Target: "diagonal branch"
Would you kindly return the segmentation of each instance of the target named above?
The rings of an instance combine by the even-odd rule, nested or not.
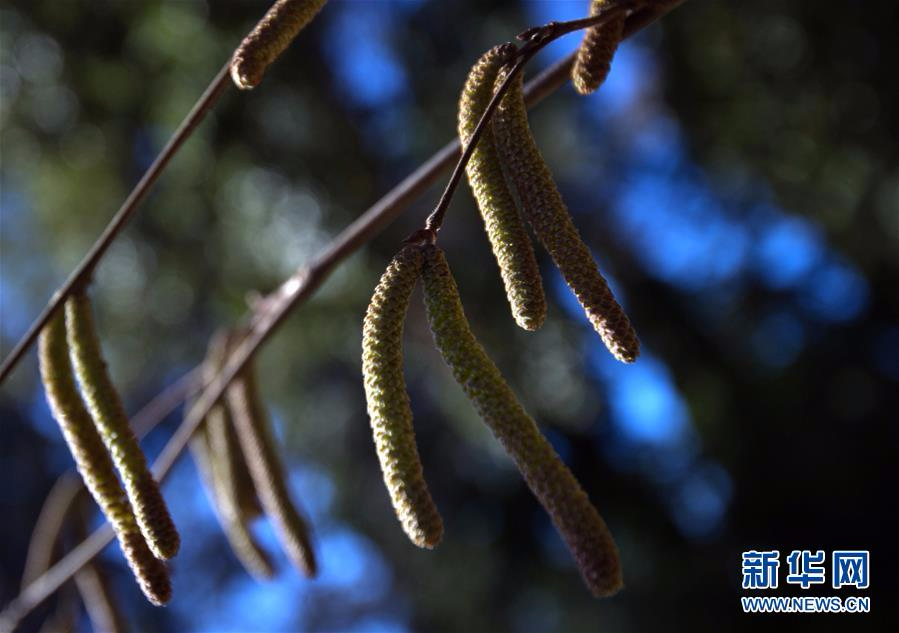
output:
[[[213,405],[223,394],[228,385],[250,360],[260,346],[268,340],[287,316],[311,297],[336,267],[400,216],[412,202],[425,192],[454,161],[460,157],[461,145],[458,139],[453,139],[366,211],[342,232],[309,264],[298,270],[275,291],[258,302],[249,319],[250,331],[217,377],[208,384],[154,464],[154,476],[163,481],[186,447],[191,436]],[[10,630],[23,618],[48,598],[80,569],[102,551],[114,538],[109,524],[98,529],[23,591],[0,614],[0,630]],[[576,55],[572,54],[543,72],[525,85],[526,104],[531,107],[562,86],[568,78]],[[681,2],[670,1],[651,4],[645,9],[638,8],[625,23],[624,37],[628,37],[648,26]],[[582,19],[583,27],[595,24]]]
[[[87,283],[95,268],[107,251],[109,247],[134,214],[168,164],[231,83],[229,76],[230,61],[217,74],[124,202],[98,239],[61,287],[52,296],[47,305],[0,366],[0,384],[8,376],[57,309],[76,288]]]

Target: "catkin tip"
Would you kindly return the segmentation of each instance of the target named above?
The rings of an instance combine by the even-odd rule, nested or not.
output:
[[[245,90],[252,89],[260,83],[267,67],[284,52],[294,38],[315,16],[328,0],[277,0],[274,4],[242,42],[233,55],[230,67],[230,73],[232,80],[238,88]]]
[[[610,70],[612,59],[623,35],[625,17],[623,14],[601,25],[588,28],[579,47],[574,65],[572,69],[572,81],[577,92],[583,95],[591,94],[604,82]],[[608,0],[592,0],[590,10],[590,16],[596,15],[608,4]]]

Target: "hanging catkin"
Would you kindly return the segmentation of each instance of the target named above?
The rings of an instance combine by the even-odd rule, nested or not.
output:
[[[145,457],[130,426],[119,396],[109,376],[97,334],[89,299],[85,293],[77,292],[66,301],[66,326],[76,375],[97,429],[119,472],[138,524],[150,549],[157,558],[168,559],[176,554],[180,545],[180,539],[157,483],[147,465]]]
[[[518,325],[527,330],[537,330],[542,324],[546,314],[546,306],[540,273],[529,237],[504,176],[495,143],[492,127],[488,125],[484,130],[466,168],[467,177],[485,224],[486,231],[499,267],[514,319]],[[462,92],[459,105],[458,130],[460,139],[466,143],[475,130],[493,95],[496,76],[514,48],[510,43],[493,48],[483,55],[472,68]]]
[[[309,528],[291,500],[286,484],[287,476],[277,454],[268,418],[260,398],[252,365],[248,365],[226,390],[226,398],[238,439],[263,509],[276,528],[276,533],[289,560],[308,577],[316,575],[317,567],[310,539]]]
[[[113,528],[127,561],[147,598],[153,603],[159,605],[166,603],[171,597],[171,587],[167,569],[164,564],[153,556],[137,524],[130,504],[116,475],[112,460],[84,404],[75,384],[66,333],[65,315],[59,309],[42,331],[39,342],[39,360],[42,380],[52,413],[60,427],[86,486]]]
[[[633,362],[639,354],[639,342],[627,316],[614,297],[591,254],[578,232],[533,138],[528,123],[522,88],[522,77],[518,73],[501,102],[494,118],[494,128],[497,145],[504,164],[518,192],[523,212],[538,238],[550,254],[565,280],[577,297],[590,321],[611,353],[622,362]],[[497,77],[497,86],[502,82],[508,69],[504,68]]]
[[[191,451],[203,479],[207,492],[232,551],[250,575],[259,580],[272,577],[273,571],[270,559],[254,537],[250,528],[250,521],[255,514],[255,508],[248,505],[249,494],[258,505],[248,472],[245,481],[241,481],[242,472],[247,470],[243,455],[238,445],[229,412],[223,403],[217,402],[210,410],[190,443]],[[228,341],[226,333],[219,333],[213,337],[203,369],[204,384],[209,384],[221,370],[227,358]]]
[[[605,81],[611,67],[612,60],[618,45],[622,38],[625,21],[625,16],[624,12],[601,25],[587,28],[577,53],[576,59],[572,71],[572,78],[574,86],[579,93],[585,95],[592,93]],[[590,16],[596,15],[610,4],[609,0],[592,0],[590,6]]]
[[[230,69],[232,80],[239,89],[252,89],[260,83],[267,67],[282,54],[301,30],[310,22],[326,3],[328,0],[277,0],[274,4],[242,42],[232,58]]]
[[[597,596],[611,595],[623,586],[617,548],[606,525],[575,478],[540,432],[532,418],[526,413],[492,361],[472,333],[464,313],[456,285],[442,251],[435,246],[426,246],[422,275],[428,320],[438,349],[479,414],[514,460],[529,487],[546,510],[572,554],[590,591]]]
[[[422,258],[420,246],[407,245],[394,257],[376,287],[364,320],[362,365],[367,403],[375,445],[384,478],[395,512],[410,540],[419,547],[433,548],[441,541],[443,530],[442,520],[427,488],[416,444],[409,398],[404,379],[402,345],[404,323],[411,293],[420,275]]]

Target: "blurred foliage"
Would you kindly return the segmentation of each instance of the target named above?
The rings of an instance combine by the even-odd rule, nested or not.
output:
[[[294,490],[314,522],[322,553],[323,578],[308,584],[288,569],[271,585],[256,585],[242,574],[213,521],[192,465],[181,464],[164,490],[186,542],[174,566],[175,600],[165,611],[145,604],[112,547],[116,587],[133,627],[140,630],[304,629],[309,630],[748,630],[758,618],[739,616],[739,553],[751,548],[808,549],[866,548],[872,551],[872,615],[829,619],[824,626],[862,631],[899,623],[890,564],[897,559],[895,498],[899,357],[899,191],[896,6],[890,3],[824,3],[802,0],[731,3],[691,0],[620,51],[607,86],[586,101],[566,87],[535,110],[531,123],[588,244],[593,245],[640,333],[648,354],[632,367],[611,367],[541,254],[551,309],[545,328],[532,335],[514,328],[469,191],[461,186],[441,236],[476,333],[602,511],[622,549],[626,589],[612,600],[592,601],[548,520],[434,351],[417,293],[406,326],[407,373],[425,475],[446,522],[445,542],[432,553],[411,547],[393,516],[372,445],[360,377],[360,325],[371,290],[401,240],[420,224],[439,193],[436,188],[334,274],[312,301],[290,318],[258,359],[264,392],[280,430]],[[585,13],[585,2],[333,1],[251,93],[229,93],[184,148],[98,270],[91,290],[111,370],[132,412],[201,359],[210,333],[240,317],[252,293],[269,291],[454,133],[457,96],[469,67],[485,49],[538,22]],[[12,0],[0,7],[0,330],[4,354],[90,244],[220,65],[266,7],[264,2]],[[5,439],[0,448],[0,604],[15,595],[31,526],[54,479],[71,465],[38,385],[35,359],[29,356],[0,392]],[[179,421],[174,414],[144,444],[155,455]],[[776,624],[818,629],[824,621],[778,616]],[[573,35],[553,50],[570,51],[578,40]]]

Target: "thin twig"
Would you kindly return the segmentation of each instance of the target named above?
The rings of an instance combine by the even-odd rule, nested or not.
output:
[[[230,60],[214,78],[140,180],[133,189],[103,232],[82,260],[59,289],[54,292],[47,305],[0,366],[0,383],[2,383],[21,359],[56,310],[76,288],[85,284],[112,243],[128,222],[170,161],[231,83],[229,75]]]
[[[451,141],[371,207],[335,238],[329,246],[307,266],[297,271],[275,291],[257,303],[257,307],[250,319],[250,332],[219,375],[207,386],[154,464],[154,474],[160,481],[164,479],[186,447],[189,439],[209,410],[223,394],[228,384],[244,367],[261,344],[265,342],[289,313],[308,299],[327,278],[334,268],[401,215],[411,202],[431,186],[444,169],[448,168],[460,154],[461,146],[457,138]],[[48,598],[81,568],[102,551],[114,539],[110,525],[105,524],[30,585],[0,612],[0,631],[10,630],[24,617]],[[568,78],[576,54],[571,54],[539,75],[525,86],[525,101],[530,108],[563,85]],[[640,22],[637,28],[625,28],[625,36],[631,36],[663,15],[664,11],[652,12],[651,19],[639,12]]]

